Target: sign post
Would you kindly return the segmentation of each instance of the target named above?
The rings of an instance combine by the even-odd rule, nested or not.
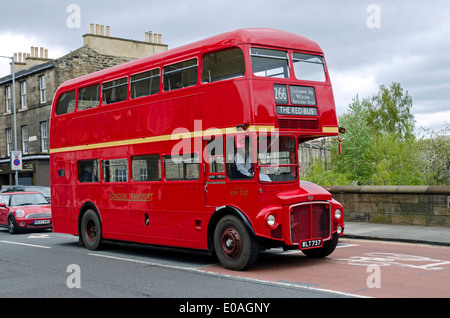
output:
[[[24,169],[22,167],[22,152],[20,151],[11,151],[11,170],[12,170],[16,171]]]

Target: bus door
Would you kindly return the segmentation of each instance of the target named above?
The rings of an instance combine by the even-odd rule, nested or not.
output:
[[[205,206],[220,206],[224,204],[226,200],[226,185],[225,170],[224,145],[222,136],[218,137],[212,137],[211,140],[204,140],[203,149],[203,170],[205,173]]]

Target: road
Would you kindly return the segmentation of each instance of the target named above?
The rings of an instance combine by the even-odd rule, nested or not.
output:
[[[10,235],[5,229],[0,229],[0,298],[13,297],[27,298],[44,297],[90,297],[113,298],[120,297],[187,298],[191,299],[222,298],[253,298],[258,299],[279,298],[394,297],[421,297],[450,298],[450,247],[376,241],[341,239],[336,252],[324,259],[309,259],[299,251],[283,252],[277,249],[262,253],[256,264],[246,272],[229,271],[220,266],[216,259],[198,251],[180,250],[140,246],[125,244],[108,244],[101,251],[90,251],[78,245],[77,237],[51,232],[29,233]]]

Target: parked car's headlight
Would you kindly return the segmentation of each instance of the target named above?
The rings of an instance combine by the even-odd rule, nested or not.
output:
[[[22,210],[20,209],[15,212],[15,213],[17,217],[23,217],[25,216],[25,212]]]

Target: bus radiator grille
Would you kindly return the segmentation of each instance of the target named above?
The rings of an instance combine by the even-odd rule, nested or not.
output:
[[[308,120],[288,119],[279,119],[278,121],[278,125],[280,129],[293,129],[312,130],[316,130],[320,127],[317,120]]]
[[[302,240],[317,238],[321,238],[326,239],[330,237],[330,210],[328,204],[305,204],[292,207],[290,210],[290,219],[291,241],[294,244],[298,244]]]

